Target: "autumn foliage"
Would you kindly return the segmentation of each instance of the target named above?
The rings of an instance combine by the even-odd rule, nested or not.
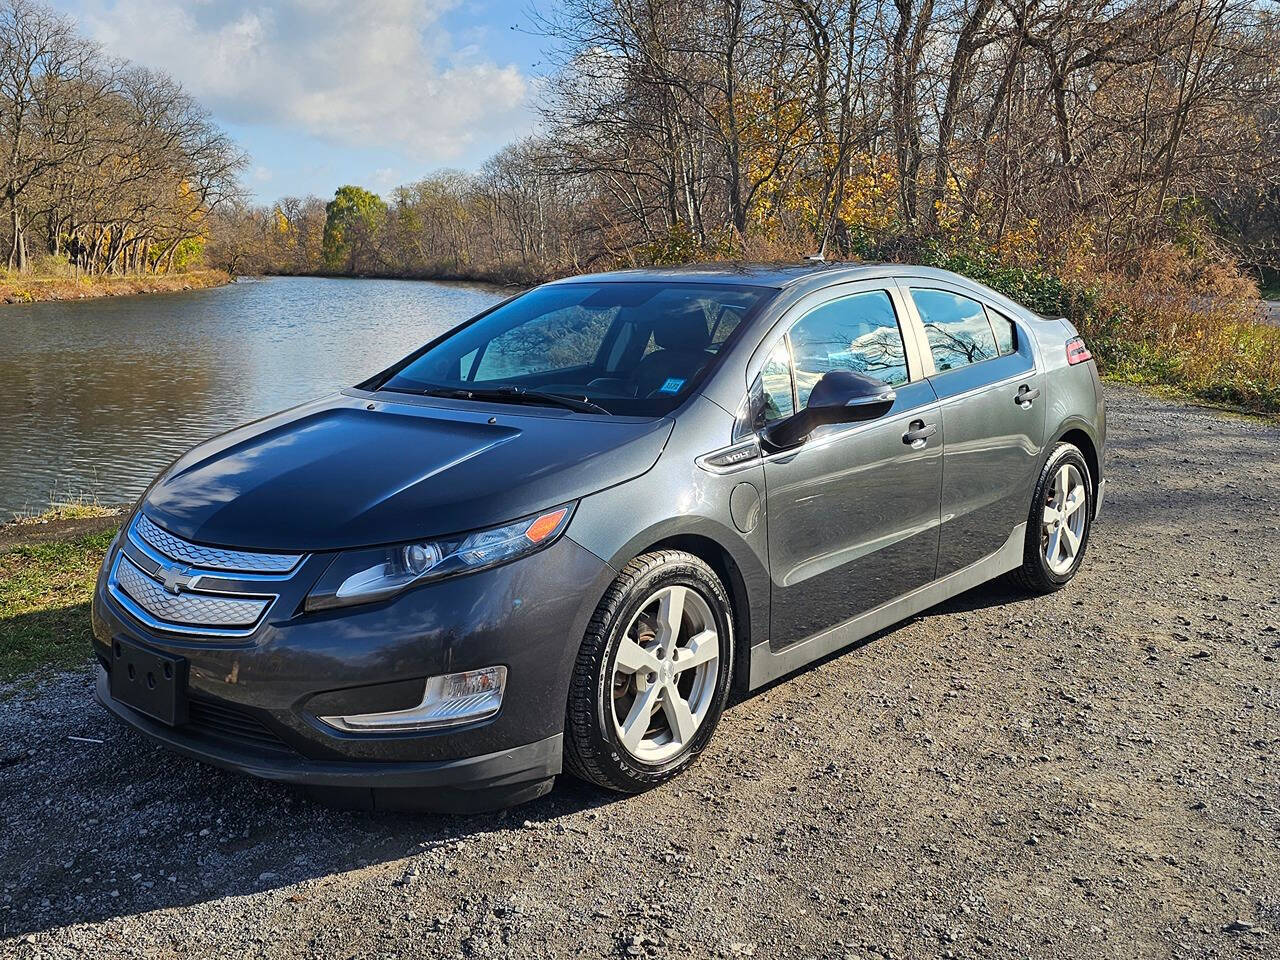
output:
[[[880,259],[925,261],[968,272],[1049,312],[1068,313],[1095,340],[1107,370],[1116,375],[1174,383],[1216,398],[1262,407],[1278,406],[1275,332],[1252,323],[1256,275],[1277,265],[1280,213],[1280,26],[1272,5],[1258,0],[628,0],[559,0],[540,21],[556,68],[542,89],[542,132],[505,148],[476,173],[442,171],[352,212],[340,193],[344,237],[355,228],[362,242],[343,251],[343,272],[371,275],[488,278],[521,282],[600,268],[709,259]],[[223,248],[244,269],[311,272],[340,266],[315,239],[334,227],[319,201],[289,200],[276,209],[238,211]]]

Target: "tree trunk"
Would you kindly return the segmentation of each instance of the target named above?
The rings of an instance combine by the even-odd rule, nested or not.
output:
[[[20,209],[17,201],[15,184],[10,187],[10,214],[12,235],[8,263],[9,269],[22,273],[27,272],[27,255],[24,231]]]
[[[924,217],[931,229],[937,230],[940,224],[939,209],[945,199],[947,184],[951,170],[951,146],[962,92],[971,83],[973,55],[978,48],[977,37],[993,5],[995,0],[977,0],[972,14],[961,29],[950,68],[942,115],[939,121],[938,140],[934,166],[934,179],[931,201]]]

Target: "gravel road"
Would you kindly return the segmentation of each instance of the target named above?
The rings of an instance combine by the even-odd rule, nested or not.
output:
[[[641,797],[609,797],[564,778],[548,798],[502,814],[452,818],[369,815],[329,811],[291,793],[170,756],[113,722],[92,703],[88,673],[69,674],[0,702],[0,955],[22,957],[598,957],[1280,957],[1280,428],[1108,388],[1113,434],[1108,501],[1081,576],[1052,598],[1024,599],[1002,584],[988,585],[732,706],[708,752],[686,777]]]

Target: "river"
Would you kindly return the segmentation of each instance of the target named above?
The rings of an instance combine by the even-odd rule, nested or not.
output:
[[[0,522],[15,513],[40,511],[54,502],[84,499],[108,505],[136,498],[159,470],[191,445],[240,424],[364,379],[418,346],[509,294],[496,288],[469,284],[321,278],[264,278],[203,291],[0,307]]]

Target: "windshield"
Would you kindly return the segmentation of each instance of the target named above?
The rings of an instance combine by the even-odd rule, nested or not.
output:
[[[392,371],[380,388],[388,390],[461,396],[460,391],[473,391],[477,399],[537,402],[536,393],[584,400],[613,415],[660,416],[675,408],[713,365],[716,357],[742,323],[776,291],[769,288],[742,285],[652,282],[557,283],[532,290],[442,337]]]

